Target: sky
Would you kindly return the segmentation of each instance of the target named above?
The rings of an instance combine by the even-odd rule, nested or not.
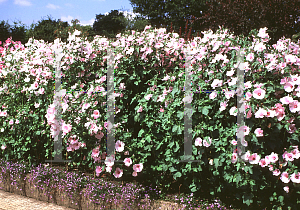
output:
[[[128,15],[128,18],[133,17],[140,14],[136,14],[132,13],[133,8],[131,5],[129,0],[50,0],[0,0],[0,22],[3,20],[12,26],[14,21],[23,23],[29,28],[33,22],[35,24],[44,19],[48,19],[48,16],[53,20],[61,19],[63,21],[67,21],[72,26],[71,20],[76,19],[80,21],[79,25],[93,25],[97,14],[102,14],[106,15],[113,10],[117,10],[119,11],[124,10],[124,16]]]

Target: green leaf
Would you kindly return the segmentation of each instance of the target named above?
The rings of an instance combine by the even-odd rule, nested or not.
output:
[[[169,142],[169,146],[171,149],[174,145],[175,144],[174,141],[170,143]]]
[[[181,177],[183,175],[179,172],[176,172],[173,177],[174,177],[175,181],[177,177]]]
[[[176,148],[175,147],[174,152],[177,152],[180,148],[180,147],[177,141],[175,142]]]
[[[278,198],[281,204],[284,200],[284,197],[283,196],[279,196]]]
[[[145,130],[141,129],[138,134],[138,137],[142,137],[142,134],[145,132],[143,131]]]
[[[207,115],[208,115],[209,111],[207,108],[208,107],[203,107],[202,110],[202,114]]]
[[[177,114],[177,116],[180,120],[183,119],[184,115],[184,112],[180,111],[178,111]]]
[[[170,169],[170,172],[174,172],[178,170],[173,167],[170,167],[169,171]]]
[[[172,132],[174,133],[178,130],[178,126],[176,125],[175,124],[172,128]]]

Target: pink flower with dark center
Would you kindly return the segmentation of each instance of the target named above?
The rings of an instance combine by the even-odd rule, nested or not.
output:
[[[265,159],[262,159],[259,161],[259,165],[262,167],[266,167],[268,165]]]
[[[99,110],[95,110],[94,109],[93,114],[94,119],[96,119],[100,117],[100,113]]]
[[[234,163],[237,161],[237,153],[233,153],[232,155],[231,162]]]
[[[257,153],[252,154],[249,158],[249,163],[252,164],[258,164],[260,159],[260,157],[261,156],[257,155]]]
[[[122,141],[118,140],[115,145],[116,151],[121,152],[124,150],[124,145],[125,145]]]
[[[263,130],[261,128],[257,128],[254,132],[256,135],[256,137],[262,137],[263,135]]]
[[[290,111],[293,113],[298,112],[300,111],[300,105],[299,101],[295,100],[290,103],[289,104]]]
[[[291,181],[295,183],[300,183],[300,172],[296,173],[298,174],[295,173],[294,172],[291,176]]]
[[[137,164],[133,165],[133,170],[137,172],[141,172],[143,168],[143,164],[141,163],[139,164]]]
[[[124,170],[122,170],[118,167],[117,166],[115,173],[113,175],[116,177],[114,178],[118,178],[122,177],[123,171]]]
[[[290,179],[289,178],[289,174],[286,172],[284,172],[282,173],[280,178],[283,183],[289,183]]]
[[[125,158],[124,162],[126,166],[130,166],[132,163],[132,162],[131,158]]]
[[[255,89],[253,93],[253,97],[256,99],[263,99],[265,95],[265,90],[263,90],[259,88],[257,89]]]
[[[280,171],[279,169],[275,169],[273,172],[274,177],[275,176],[279,176],[281,172]]]

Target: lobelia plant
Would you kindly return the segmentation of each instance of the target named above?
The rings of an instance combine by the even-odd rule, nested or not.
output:
[[[213,126],[202,123],[202,128],[200,126],[198,126],[198,129],[194,129],[196,134],[193,135],[193,138],[199,136],[199,134],[201,134],[202,138],[205,137],[207,141],[205,141],[203,143],[206,148],[203,149],[201,148],[200,150],[201,154],[200,156],[196,157],[196,159],[201,159],[201,155],[202,155],[203,158],[203,162],[201,163],[202,171],[204,172],[212,172],[215,177],[219,174],[221,170],[220,170],[219,164],[223,164],[227,158],[231,156],[233,157],[232,162],[234,162],[236,155],[234,154],[229,153],[230,150],[228,148],[230,148],[232,146],[228,143],[228,137],[236,134],[236,130],[232,129],[235,126],[234,120],[229,121],[229,120],[225,121],[226,125],[225,127],[229,124],[229,128],[231,128],[231,130],[229,129],[229,134],[227,130],[227,136],[225,136],[225,138],[222,139],[226,139],[227,144],[225,144],[225,141],[221,144],[216,141],[214,137],[214,141],[207,140],[207,135],[214,136],[215,134],[211,135],[208,132],[202,132],[202,129],[205,129],[208,128],[208,130],[213,130]],[[172,84],[172,87],[169,88],[169,91],[171,92],[173,89],[171,88],[176,87],[174,88],[175,90],[172,94],[177,92],[177,94],[179,92],[181,95],[177,99],[179,100],[175,100],[175,103],[167,104],[168,101],[166,100],[165,106],[171,107],[171,108],[167,109],[165,113],[165,110],[159,105],[153,106],[153,104],[150,104],[150,106],[147,104],[148,106],[142,106],[142,108],[139,106],[144,105],[147,99],[150,98],[148,93],[153,94],[154,96],[155,102],[157,100],[157,97],[155,97],[159,95],[160,102],[163,102],[164,99],[170,99],[171,101],[174,100],[174,96],[175,94],[170,97],[170,95],[167,95],[168,92],[166,87],[158,83],[158,77],[168,79],[168,77],[164,77],[164,69],[160,69],[162,73],[161,75],[159,71],[159,76],[157,74],[153,77],[153,71],[151,72],[150,70],[150,74],[146,75],[146,80],[149,75],[151,75],[152,77],[149,77],[153,79],[153,81],[150,80],[150,82],[152,82],[152,85],[154,85],[154,87],[149,91],[148,89],[146,93],[139,94],[145,97],[140,97],[141,98],[141,102],[145,102],[140,104],[137,104],[136,102],[134,107],[136,112],[139,113],[143,111],[143,107],[145,107],[145,111],[148,111],[148,113],[151,113],[151,118],[147,119],[147,114],[140,126],[141,127],[145,124],[144,122],[149,122],[149,125],[152,119],[155,119],[155,115],[153,116],[154,113],[156,113],[151,110],[158,110],[159,109],[160,116],[158,117],[162,118],[168,115],[171,110],[172,113],[174,113],[174,110],[171,109],[173,105],[175,104],[175,107],[178,106],[182,101],[180,98],[182,98],[181,92],[179,90],[181,86],[180,85],[184,84],[182,83],[182,80],[179,81],[177,83],[175,82],[175,85]],[[232,172],[236,173],[234,175],[233,174],[227,173],[227,177],[225,173],[223,181],[232,179],[238,184],[243,175],[246,178],[242,180],[246,180],[246,182],[250,183],[253,187],[255,182],[251,182],[251,180],[248,179],[251,173],[255,172],[255,170],[259,170],[259,168],[254,168],[253,165],[248,166],[246,164],[244,164],[244,170],[246,173],[249,171],[250,174],[241,174],[241,173],[237,173],[235,171],[231,169]],[[177,142],[170,142],[168,146],[172,148],[175,144],[176,148],[173,149],[173,150],[166,148],[161,149],[161,151],[165,151],[163,149],[166,149],[166,152],[165,153],[168,154],[169,162],[178,163],[174,160],[178,160],[178,157],[176,157],[176,151],[178,151],[180,149],[180,145],[182,149],[183,140],[179,140],[179,137],[175,137],[176,140],[178,140]],[[131,141],[133,146],[130,147],[129,150],[131,149],[131,151],[136,151],[134,145],[137,145],[138,148],[143,148],[143,147],[147,149],[146,147],[150,145],[147,145],[145,146],[145,141],[143,142],[143,139],[142,142],[138,142],[139,139],[133,139],[133,141]],[[207,106],[202,109],[202,114],[204,114],[204,116],[207,116],[208,118],[214,119],[216,121],[216,116],[209,116],[207,111],[212,108],[213,111],[215,109],[215,106],[214,106],[215,102],[211,102],[212,106]],[[178,174],[180,174],[179,177],[181,174],[184,174],[184,171],[187,175],[189,172],[191,172],[191,164],[190,164],[190,170],[187,169],[181,170],[181,172],[178,170],[179,167],[175,168],[173,165],[171,170],[171,167],[169,167],[171,172],[174,172],[174,169],[177,175],[173,176],[176,179],[176,177]],[[233,96],[233,93],[231,93],[226,89],[227,92],[224,93],[227,93],[227,95],[225,94],[226,100],[225,103],[223,101],[220,110],[222,111],[226,109],[226,103],[228,106],[227,102],[229,102],[229,100]],[[212,60],[214,60],[215,62],[223,59],[217,59],[220,58],[221,56],[218,57],[216,56],[215,59],[208,59],[208,64],[206,64],[204,59],[202,59],[202,62],[199,68],[201,68],[201,65],[203,65],[205,67],[205,64],[207,67],[211,67],[211,69],[213,69],[210,64]],[[135,155],[136,158],[142,157],[140,160],[143,163],[147,162],[147,163],[152,163],[149,160],[145,161],[146,159],[145,156],[147,157],[147,154],[145,155],[142,152],[137,152],[138,155]],[[204,78],[202,78],[202,81],[199,81],[197,84],[200,84],[201,89],[206,90],[207,87],[207,91],[210,87],[209,87],[209,84],[207,84],[210,80],[206,83],[203,82]],[[163,95],[153,94],[153,92],[155,87],[161,87],[162,89],[165,88]],[[166,169],[166,165],[163,158],[162,161],[155,161],[158,162],[160,164],[156,169],[159,171],[162,171],[160,169]],[[251,156],[251,158],[249,162],[250,164],[257,164],[259,159],[256,158],[257,157],[257,154],[254,153],[253,156]],[[144,134],[148,134],[145,139],[148,141],[149,139],[155,139],[156,140],[157,138],[155,138],[156,136],[153,135],[154,138],[151,138],[150,133],[151,130],[146,130],[146,133],[144,129],[140,129],[140,131],[143,130]],[[220,186],[226,186],[226,185],[222,184],[222,180],[213,179],[209,181],[212,183],[211,186],[216,186],[215,183],[221,183]],[[253,94],[254,96],[260,96],[260,97],[257,97],[259,99],[263,95],[262,93],[265,93],[259,89],[261,86],[259,87],[254,86],[255,87],[258,88],[258,90],[256,90],[255,94]],[[215,78],[212,78],[216,80],[213,81],[212,87],[222,86],[222,83],[220,83],[221,80],[219,80]],[[154,146],[158,146],[156,147],[156,150],[159,149],[160,145],[163,145],[162,142],[156,142],[152,140]],[[257,59],[259,62],[255,64],[258,65],[257,68],[261,67],[259,65],[261,61],[259,56],[264,56],[259,51]],[[272,148],[272,151],[275,151],[276,152],[276,149],[277,149],[277,152],[279,153],[278,150],[280,150],[281,153],[282,147],[279,147],[283,145],[279,145],[277,147],[275,146],[275,148]],[[217,70],[216,78],[223,79],[223,72],[221,72],[218,74]],[[201,145],[201,139],[196,138],[195,146]],[[126,63],[126,61],[132,61],[129,59],[127,60],[124,59],[122,63],[123,64],[121,67],[126,69],[126,65],[124,65]],[[169,78],[172,77],[172,80],[175,79],[174,77],[176,77],[176,74],[174,74],[174,72],[169,73]],[[177,129],[172,129],[172,132],[177,131],[179,134],[181,129],[179,124],[179,126],[177,125]],[[254,141],[254,143],[260,143],[257,138],[255,139],[255,136],[252,136],[252,139],[250,139],[251,141]],[[173,151],[175,149],[175,158],[173,158],[170,156],[170,152],[167,151]],[[213,164],[215,165],[212,167],[206,163],[208,163],[208,159],[213,160]],[[254,101],[255,103],[256,101],[252,99],[250,100],[251,96],[250,94],[246,94],[246,101],[248,96],[248,100],[251,101],[251,102]],[[255,49],[258,51],[257,49],[261,49],[259,47],[263,47],[264,45],[260,43],[259,44],[256,44],[256,48]],[[217,95],[216,92],[214,92],[210,94],[210,99],[214,99],[214,97],[212,97]],[[161,127],[164,128],[166,131],[168,127],[167,125],[159,126],[157,128],[158,131]],[[230,109],[230,113],[231,115],[234,115],[234,111],[235,111],[234,106]],[[198,58],[200,57],[200,60],[203,56],[207,46],[202,48],[204,51],[202,51],[202,54]],[[298,150],[293,150],[294,152],[292,157],[297,158],[297,152]],[[252,55],[246,55],[250,57],[250,60],[251,60],[251,56],[256,56],[255,51],[252,52],[249,50],[249,52],[253,53]],[[236,165],[238,170],[243,167],[240,163],[238,163]],[[258,135],[257,136],[261,136],[262,133],[260,129],[256,130]],[[248,202],[247,205],[250,204],[251,199],[248,198],[244,198],[245,201]],[[258,122],[259,126],[263,124],[262,122],[259,122],[259,120],[252,122],[254,126],[254,122],[257,123]],[[230,160],[226,162],[227,166],[224,171],[221,172],[224,172],[226,169],[230,169],[230,167],[228,167]],[[145,167],[146,173],[150,175],[150,172],[149,168]],[[196,167],[193,166],[193,170],[194,172],[200,172],[201,171],[201,167],[200,170],[199,167],[198,168],[199,171],[195,171]],[[222,118],[224,116],[219,113],[218,111],[216,115],[220,115],[217,118]],[[245,47],[251,46],[248,44],[248,45],[244,42],[243,44],[245,45],[240,47],[246,48]],[[70,130],[70,126],[67,125],[65,131],[69,131]],[[235,83],[234,78],[232,78],[231,82],[229,81],[229,83],[234,84]],[[255,106],[249,106],[250,109],[255,110],[256,108]],[[232,76],[232,73],[235,73],[231,71],[230,73],[227,73],[227,76]],[[123,145],[121,141],[117,143],[120,145],[119,147],[123,147]],[[209,40],[209,36],[207,36],[204,38],[204,40],[211,41]],[[164,63],[164,61],[169,61],[167,59],[163,57],[161,58]],[[137,71],[133,74],[137,73],[136,76],[141,76],[137,75],[143,73]],[[216,50],[218,49],[218,44],[214,46],[213,52],[216,47]],[[276,160],[276,156],[275,153],[272,153],[272,157],[274,158],[275,155],[275,160]],[[92,151],[96,158],[97,151]],[[136,114],[132,112],[132,109],[128,112],[129,114]],[[113,157],[112,159],[107,158],[108,162],[112,162]],[[262,152],[262,154],[268,154],[267,152],[268,150]],[[204,73],[204,77],[207,77],[208,74],[206,72]],[[236,40],[228,38],[230,41],[234,42]],[[285,128],[288,129],[294,126],[288,127],[288,124],[286,124],[287,126]],[[112,165],[107,164],[107,168],[110,168]],[[154,37],[154,34],[152,33],[150,34],[150,37]],[[229,44],[230,42],[225,42],[225,40],[223,40],[226,47],[226,43]],[[154,46],[158,47],[161,46],[159,43]],[[234,65],[233,61],[230,65],[236,68]],[[217,153],[219,151],[223,152],[222,155]],[[192,189],[195,189],[195,182],[194,185],[192,185]],[[137,84],[141,82],[139,80],[135,81]],[[139,132],[139,137],[143,134],[142,132]],[[214,40],[212,40],[212,42],[208,42],[209,44],[214,43]],[[223,49],[219,49],[219,51],[223,50],[223,53],[224,51],[226,52],[226,50]],[[255,79],[253,77],[252,78],[250,76],[245,78]],[[199,99],[195,99],[195,101],[198,100],[200,105],[201,103]],[[98,116],[98,112],[95,113],[94,116]],[[128,37],[132,41],[132,39],[135,40],[132,37]],[[287,68],[285,69],[286,72],[288,72],[289,69]],[[279,197],[281,204],[283,200]],[[262,35],[264,34],[263,31],[259,33]],[[167,143],[168,139],[164,139],[165,142]],[[218,128],[221,132],[223,128]],[[213,149],[220,149],[218,151],[215,151]],[[273,91],[273,89],[269,89],[270,92]],[[120,110],[122,110],[122,105],[120,106]],[[156,125],[159,125],[159,122],[156,122]],[[167,135],[170,135],[170,132],[167,132]],[[156,154],[159,154],[159,151],[156,151]],[[223,67],[226,66],[224,61]],[[232,58],[234,58],[234,54],[232,54]],[[193,152],[195,151],[195,147],[193,148]],[[233,103],[232,100],[230,105],[232,105]],[[224,149],[227,152],[224,154]],[[297,172],[295,171],[294,178]],[[273,77],[273,75],[270,76],[271,79]],[[131,77],[133,81],[135,78]],[[246,132],[248,135],[248,131],[250,131],[250,129]],[[151,146],[147,148],[152,149]],[[164,98],[164,95],[166,95],[167,97]],[[286,144],[287,146],[286,147],[290,146],[288,144]],[[212,146],[217,147],[219,148],[214,148]],[[206,42],[204,41],[204,47]],[[150,59],[151,57],[150,55],[148,59]],[[259,78],[255,78],[257,81]],[[247,83],[249,88],[249,84],[251,83]],[[134,96],[134,94],[131,94],[131,96]],[[123,134],[123,137],[127,137]],[[98,166],[98,172],[100,171]],[[120,169],[118,173],[120,175]],[[145,66],[148,66],[144,64],[144,68]],[[138,70],[142,69],[136,68]],[[128,91],[128,86],[126,85]],[[235,86],[233,85],[233,90]],[[292,103],[291,100],[288,101]],[[262,115],[257,115],[261,117]],[[195,153],[197,154],[197,149]],[[246,160],[248,156],[246,155]],[[156,164],[151,164],[155,166]],[[188,183],[188,182],[183,182],[183,183]],[[163,35],[160,33],[160,36]],[[239,39],[240,43],[242,42]],[[84,86],[82,85],[81,89]],[[121,130],[118,131],[121,133]],[[150,136],[150,137],[147,138],[147,136]],[[199,185],[196,186],[199,188]],[[214,57],[210,55],[210,57]],[[293,56],[291,60],[294,58]],[[119,72],[121,72],[121,68]],[[123,80],[119,80],[119,82]],[[193,80],[193,81],[197,81],[197,80]],[[127,98],[132,99],[130,97]],[[125,103],[122,104],[126,104],[126,100]],[[293,110],[297,110],[297,108]],[[252,113],[248,111],[248,113]],[[247,117],[251,114],[247,115]],[[127,127],[123,127],[123,129]],[[257,191],[254,189],[253,191]],[[237,193],[241,193],[236,191]],[[197,44],[194,42],[194,44]],[[246,53],[249,53],[246,51]],[[174,53],[176,55],[176,52]],[[152,57],[155,57],[155,56],[152,56]],[[179,59],[181,56],[179,56]],[[135,65],[131,64],[133,66]],[[197,64],[195,65],[197,67]],[[143,65],[140,65],[140,66],[143,66]],[[127,76],[127,73],[125,72]],[[124,96],[127,94],[124,94]],[[89,103],[89,101],[86,102]],[[205,101],[205,102],[208,102],[208,101]],[[280,107],[282,111],[282,108]],[[227,117],[230,117],[227,115]],[[107,126],[104,126],[104,127],[107,127]],[[72,128],[75,128],[75,127],[72,127]],[[68,132],[65,132],[65,133],[68,133]],[[283,137],[285,137],[284,134]],[[121,139],[121,136],[119,138]],[[296,138],[293,136],[293,138]],[[130,154],[133,154],[130,152]],[[209,156],[208,153],[210,153]],[[117,169],[115,173],[117,172]],[[212,176],[212,178],[215,178]],[[296,180],[295,178],[293,180]],[[152,91],[151,93],[149,92]],[[173,128],[175,127],[174,125]],[[288,138],[289,141],[290,139]],[[255,80],[253,80],[255,82]],[[128,94],[130,96],[130,94]],[[138,119],[138,117],[136,117]],[[221,136],[221,134],[219,134]],[[249,141],[249,139],[247,139]],[[182,151],[180,151],[182,153]],[[211,163],[211,161],[209,161]],[[164,172],[166,172],[166,170]],[[219,189],[221,189],[221,187]],[[276,198],[276,196],[274,198]]]

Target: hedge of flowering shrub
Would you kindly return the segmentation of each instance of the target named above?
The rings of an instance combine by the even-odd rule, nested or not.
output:
[[[300,181],[299,164],[299,100],[299,77],[296,73],[300,62],[298,52],[300,46],[285,39],[278,41],[276,45],[269,46],[266,28],[250,32],[249,37],[235,37],[222,28],[214,34],[210,31],[204,33],[204,39],[196,38],[187,44],[174,33],[165,34],[165,29],[153,30],[148,27],[141,33],[133,31],[118,37],[112,44],[105,39],[97,37],[90,43],[71,36],[68,44],[57,42],[49,45],[33,40],[26,47],[7,42],[2,51],[2,74],[7,76],[5,82],[23,91],[15,93],[15,97],[4,94],[0,116],[4,127],[2,156],[11,157],[18,153],[18,158],[37,158],[33,151],[38,151],[43,157],[49,157],[53,142],[45,139],[53,139],[58,133],[58,123],[55,117],[56,107],[53,102],[53,89],[49,88],[53,85],[54,65],[57,61],[52,52],[58,47],[62,48],[62,107],[63,153],[68,152],[68,158],[79,164],[85,164],[81,159],[82,155],[86,156],[90,167],[95,168],[97,175],[114,172],[114,177],[119,178],[125,173],[143,178],[167,191],[171,187],[178,187],[197,196],[218,197],[225,202],[232,203],[235,197],[235,207],[245,209],[267,207],[272,208],[280,206],[294,208],[299,205],[299,185]],[[108,60],[112,52],[114,61],[113,67],[114,71],[115,102],[114,125],[105,119],[106,89]],[[178,162],[184,159],[184,106],[187,102],[192,104],[192,159],[196,162]],[[116,154],[108,157],[105,152],[106,144],[105,132],[110,132],[115,126],[115,145]],[[238,58],[237,51],[244,51],[244,86],[242,90],[237,84]],[[237,135],[242,137],[242,144],[246,151],[241,162],[237,160]],[[191,81],[192,97],[185,97],[185,81],[189,74]],[[244,126],[238,128],[236,124],[238,111],[246,117]],[[22,134],[18,141],[9,136],[12,129],[18,129]],[[241,110],[237,109],[236,97],[244,95],[245,99]],[[191,73],[187,73],[184,62],[191,60]],[[184,51],[185,47],[194,52],[188,57]],[[37,135],[44,135],[43,142],[38,143]],[[26,105],[20,105],[20,99],[27,99]],[[15,91],[5,86],[0,91]],[[178,181],[177,186],[172,184],[174,180]],[[29,131],[27,125],[33,126]],[[16,69],[9,72],[12,66]]]

